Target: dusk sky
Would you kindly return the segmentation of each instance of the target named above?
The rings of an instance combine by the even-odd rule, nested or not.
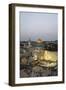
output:
[[[40,12],[42,13],[32,12],[20,12],[19,17],[19,23],[20,37],[20,41],[26,41],[30,39],[33,40],[33,41],[38,39],[39,38],[40,38],[45,41],[53,40],[57,40],[58,38],[58,14],[56,13],[44,13]]]

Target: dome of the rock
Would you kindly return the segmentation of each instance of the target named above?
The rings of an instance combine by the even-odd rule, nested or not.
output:
[[[36,43],[37,42],[38,43],[42,43],[43,41],[41,38],[37,39]]]

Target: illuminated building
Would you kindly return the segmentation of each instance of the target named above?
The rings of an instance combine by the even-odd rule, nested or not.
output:
[[[58,61],[57,52],[53,51],[49,51],[44,49],[44,44],[42,40],[43,39],[39,39],[36,41],[35,50],[33,52],[33,59],[38,61],[39,63],[39,65],[47,67],[53,67],[57,65],[57,59]]]

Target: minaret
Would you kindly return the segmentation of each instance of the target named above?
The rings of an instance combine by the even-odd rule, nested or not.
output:
[[[28,42],[28,46],[31,47],[31,39],[29,38]]]

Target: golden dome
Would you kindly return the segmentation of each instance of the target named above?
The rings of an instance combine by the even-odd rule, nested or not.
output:
[[[39,38],[39,40],[38,38],[36,42],[38,43],[42,43],[43,41],[43,40]]]

